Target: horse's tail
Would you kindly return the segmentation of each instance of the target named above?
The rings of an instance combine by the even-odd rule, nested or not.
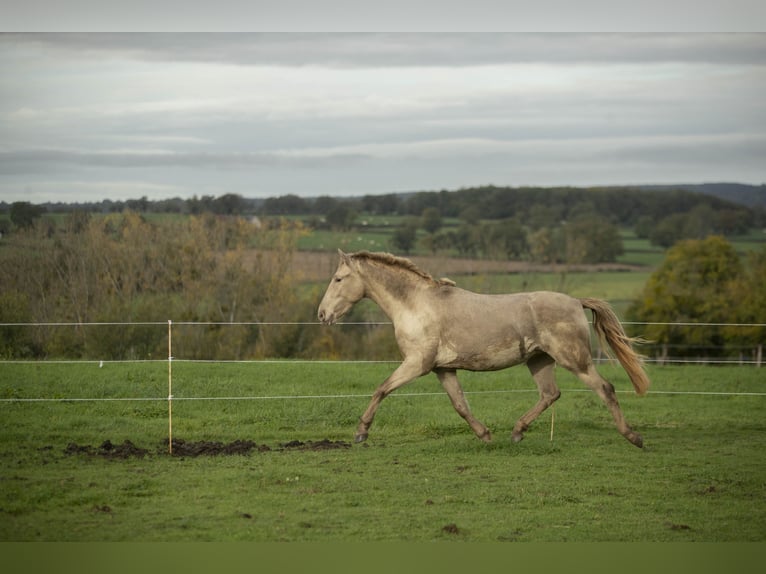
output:
[[[642,357],[633,350],[632,344],[642,341],[639,339],[631,338],[627,336],[617,316],[607,302],[596,299],[585,298],[580,300],[583,307],[591,310],[593,314],[593,326],[604,348],[610,347],[618,360],[627,373],[638,395],[645,395],[651,383],[643,367]]]

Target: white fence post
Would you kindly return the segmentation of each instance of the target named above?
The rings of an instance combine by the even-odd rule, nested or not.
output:
[[[172,353],[172,320],[168,320],[168,444],[169,454],[172,454],[172,444],[173,440],[172,435],[172,397],[173,399],[172,390],[172,362],[173,358]]]

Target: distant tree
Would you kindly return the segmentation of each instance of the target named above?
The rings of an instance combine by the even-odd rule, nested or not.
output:
[[[541,263],[546,264],[560,262],[563,258],[565,249],[563,244],[562,235],[557,228],[542,227],[533,231],[528,234],[528,240],[530,256],[531,260],[537,263]]]
[[[721,229],[719,214],[709,205],[704,203],[696,206],[688,212],[680,213],[674,213],[660,220],[649,234],[650,242],[661,247],[669,247],[683,239],[702,239],[722,230]],[[731,215],[727,213],[727,218]]]
[[[482,226],[482,250],[487,257],[495,259],[521,259],[527,256],[529,248],[527,240],[527,236],[521,224],[514,220],[507,220],[499,223],[489,223]]]
[[[685,228],[686,227],[687,215],[683,213],[674,213],[660,220],[649,233],[649,239],[651,244],[666,248],[673,246],[675,243],[684,238]]]
[[[35,205],[29,202],[15,202],[11,204],[10,211],[10,220],[18,229],[28,229],[34,226],[35,222],[45,211],[43,207]]]
[[[166,199],[153,202],[152,210],[161,213],[183,213],[188,211],[186,200],[179,197],[175,197],[173,198]]]
[[[715,232],[717,224],[717,214],[710,205],[705,202],[694,207],[687,215],[683,232],[684,238],[693,239],[702,239],[711,235]]]
[[[336,202],[335,206],[330,209],[326,214],[326,221],[332,228],[342,230],[351,229],[358,214],[352,207],[352,206],[345,202]]]
[[[638,218],[635,224],[634,231],[637,237],[641,239],[648,239],[654,225],[654,218],[645,215]]]
[[[189,212],[194,215],[198,215],[204,213],[209,213],[213,211],[212,207],[215,200],[214,196],[205,195],[207,196],[198,197],[195,195],[187,201],[187,204]]]
[[[731,303],[731,313],[727,322],[751,325],[749,326],[730,326],[724,328],[724,333],[727,337],[727,341],[739,345],[763,345],[766,340],[766,327],[761,326],[766,318],[766,248],[748,253],[741,277],[731,285],[731,290],[728,298]]]
[[[593,201],[591,200],[586,200],[577,203],[570,209],[567,215],[567,220],[574,220],[598,217],[599,213]]]
[[[748,211],[737,209],[724,209],[717,212],[716,232],[726,235],[733,235],[746,233],[751,224],[752,217]]]
[[[4,326],[3,323],[20,323],[33,322],[33,313],[30,307],[30,298],[28,294],[11,291],[0,291],[0,358],[31,357],[39,352],[39,347],[35,343],[35,335],[31,329],[22,329],[12,326]]]
[[[314,213],[322,215],[326,215],[330,212],[337,207],[338,203],[339,203],[337,199],[329,196],[320,196],[314,201],[313,208]]]
[[[400,211],[408,215],[419,216],[422,214],[423,210],[429,207],[439,207],[440,198],[438,192],[418,192],[409,196],[400,207]]]
[[[456,230],[448,232],[447,236],[453,248],[456,249],[459,255],[465,257],[475,257],[482,251],[482,226],[475,224],[471,224],[465,223]]]
[[[475,205],[471,205],[463,209],[460,213],[460,218],[465,224],[470,225],[475,225],[479,223],[482,216],[482,212],[479,207]]]
[[[434,207],[430,207],[423,210],[421,217],[421,224],[423,229],[427,232],[432,234],[437,232],[442,226],[442,218],[439,210]]]
[[[566,246],[566,262],[571,263],[595,263],[614,262],[624,251],[622,239],[618,227],[598,216],[593,215],[583,217],[566,225],[563,229]]]
[[[416,243],[417,235],[418,223],[416,218],[407,218],[407,220],[395,229],[390,241],[394,250],[408,255]]]
[[[734,304],[731,300],[732,287],[741,279],[742,264],[734,248],[722,237],[712,236],[702,240],[684,240],[669,249],[663,263],[649,278],[640,297],[629,308],[627,315],[631,320],[658,324],[646,326],[644,337],[656,342],[671,345],[699,345],[712,347],[721,346],[724,342],[721,327],[710,327],[693,329],[676,324],[686,322],[729,322]]]
[[[386,194],[384,195],[367,195],[362,198],[362,210],[368,213],[380,215],[387,215],[397,213],[400,203],[399,197],[395,194]]]
[[[561,206],[556,204],[534,203],[528,210],[528,215],[526,223],[533,229],[550,228],[554,228],[559,225],[563,217],[563,210]]]
[[[395,214],[399,211],[400,203],[399,197],[395,194],[382,195],[378,203],[377,213],[382,214]]]
[[[245,212],[247,208],[247,202],[241,195],[235,194],[224,194],[213,201],[213,212],[222,215],[230,215],[241,214]]]
[[[137,212],[144,213],[148,211],[149,205],[149,201],[147,196],[143,196],[139,199],[133,199],[125,201],[127,209]]]
[[[299,196],[293,194],[289,194],[284,196],[268,198],[264,202],[262,209],[263,213],[269,215],[293,215],[309,213],[310,209],[306,201]]]

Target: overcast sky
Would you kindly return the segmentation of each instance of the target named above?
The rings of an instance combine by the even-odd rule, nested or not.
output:
[[[487,184],[521,186],[695,183],[727,181],[760,184],[766,181],[766,34],[403,34],[105,34],[0,34],[0,200],[31,202],[184,197],[237,193],[246,197],[384,194],[392,192],[449,189]]]

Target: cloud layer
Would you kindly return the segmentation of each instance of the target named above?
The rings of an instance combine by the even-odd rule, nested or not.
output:
[[[0,36],[0,200],[75,201],[98,194],[114,199],[239,193],[249,197],[295,193],[305,195],[356,195],[480,185],[590,185],[719,181],[766,182],[763,158],[766,146],[766,34],[481,34],[8,34]]]

